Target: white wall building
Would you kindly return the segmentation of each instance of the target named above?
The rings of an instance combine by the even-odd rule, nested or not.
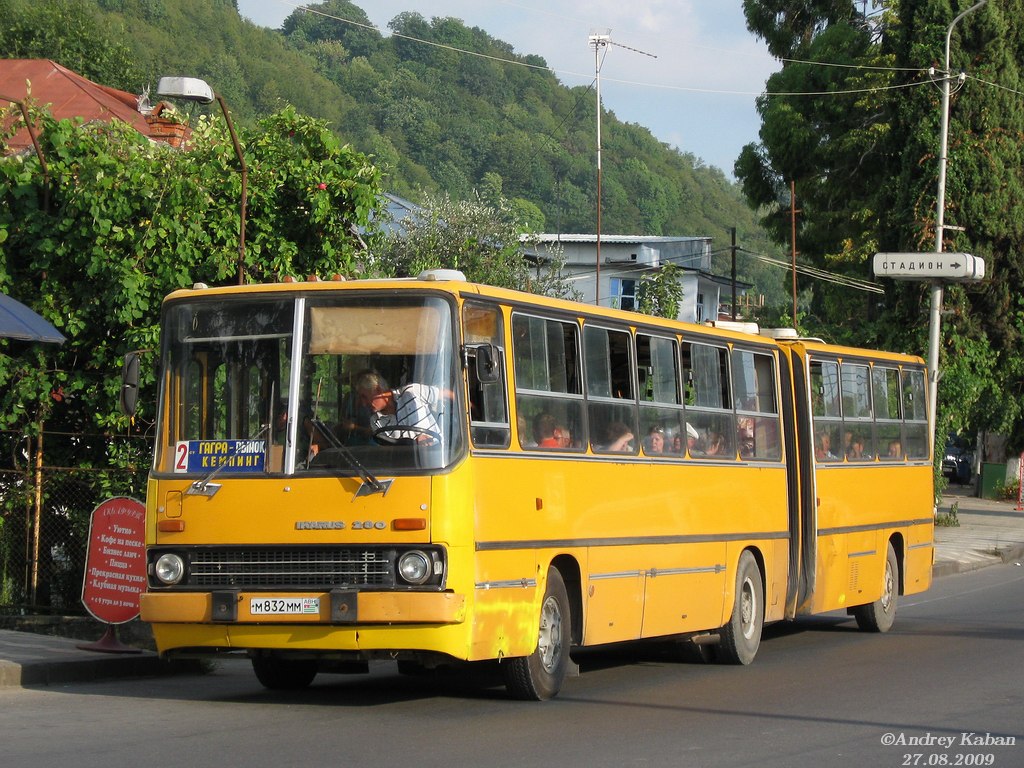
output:
[[[542,260],[550,259],[552,248],[560,248],[566,263],[562,273],[572,281],[583,302],[594,304],[597,297],[600,306],[632,310],[637,310],[637,292],[642,275],[651,273],[670,263],[682,268],[680,279],[683,296],[677,320],[699,323],[731,313],[732,286],[730,278],[711,273],[711,237],[630,236],[602,234],[600,238],[600,265],[597,260],[598,238],[593,234],[540,234],[538,245],[527,247],[527,254]],[[750,286],[746,283],[736,283],[736,293],[741,296]]]

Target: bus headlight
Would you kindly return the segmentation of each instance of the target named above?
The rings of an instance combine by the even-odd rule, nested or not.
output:
[[[398,573],[402,580],[413,585],[423,585],[432,575],[433,566],[431,558],[424,552],[417,550],[413,550],[403,554],[398,560]]]
[[[157,580],[166,585],[174,585],[181,581],[185,572],[185,563],[180,555],[173,553],[164,553],[154,562],[153,573]]]

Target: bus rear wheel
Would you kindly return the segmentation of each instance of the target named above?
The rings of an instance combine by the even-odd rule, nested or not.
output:
[[[888,631],[893,625],[896,613],[898,590],[898,566],[897,559],[893,545],[889,543],[887,549],[887,554],[883,576],[882,591],[880,598],[872,603],[855,607],[852,611],[858,626],[862,631],[883,633]]]
[[[763,578],[754,556],[748,551],[744,551],[738,561],[732,614],[729,621],[720,631],[720,642],[716,650],[715,659],[721,663],[748,665],[753,661],[759,646],[762,632],[764,616],[764,595]]]
[[[265,688],[273,690],[298,690],[308,687],[312,682],[318,671],[318,663],[313,660],[303,660],[285,659],[275,656],[253,656],[252,661],[254,672],[258,680]]]
[[[570,606],[564,582],[558,570],[552,567],[548,570],[547,584],[541,607],[537,648],[530,656],[507,659],[502,665],[507,690],[514,699],[539,701],[553,698],[559,691],[568,673],[570,661],[571,621]]]

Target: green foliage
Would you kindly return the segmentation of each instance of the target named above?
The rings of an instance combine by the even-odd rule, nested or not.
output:
[[[642,276],[638,288],[638,295],[639,311],[645,314],[674,319],[678,316],[679,308],[683,298],[683,292],[679,274],[681,268],[674,264],[665,264],[661,269],[653,273],[647,273]]]
[[[134,88],[140,77],[130,46],[123,41],[119,24],[114,24],[95,12],[95,4],[82,0],[0,0],[0,58],[51,59],[89,79],[115,88]]]
[[[159,311],[164,294],[200,281],[212,284],[234,282],[239,256],[241,173],[224,121],[199,119],[187,153],[149,142],[122,123],[79,125],[71,121],[54,121],[46,111],[33,110],[41,125],[42,149],[49,165],[49,208],[41,207],[43,177],[36,156],[0,159],[0,288],[44,315],[69,338],[62,347],[18,347],[16,342],[0,341],[0,426],[28,432],[45,419],[48,430],[87,432],[123,430],[128,424],[116,411],[121,358],[128,350],[157,348]],[[365,267],[357,231],[370,225],[370,213],[380,192],[380,172],[361,154],[340,143],[323,122],[302,116],[289,107],[240,133],[249,172],[249,201],[245,263],[247,279],[263,282],[294,274],[360,274]],[[61,458],[69,464],[111,462],[123,466],[141,461],[131,451],[114,456],[109,445],[100,443]],[[155,366],[146,366],[141,421],[151,419]]]
[[[814,265],[864,278],[869,274],[868,259],[875,251],[934,251],[940,113],[939,91],[924,74],[931,65],[943,66],[945,32],[962,6],[939,0],[909,0],[881,4],[881,12],[864,19],[859,6],[837,0],[744,0],[749,27],[767,41],[774,55],[791,59],[769,81],[768,92],[817,93],[813,96],[766,96],[758,102],[762,117],[761,142],[746,147],[735,167],[748,200],[766,210],[763,222],[779,243],[788,243],[788,182],[794,179],[800,216],[797,241],[802,257]],[[969,252],[985,258],[989,280],[947,290],[940,361],[938,434],[989,430],[1008,435],[1011,453],[1024,446],[1024,304],[1020,290],[1024,273],[1024,113],[1020,97],[1024,43],[1019,31],[1024,1],[1009,0],[988,4],[960,21],[951,40],[951,71],[965,69],[970,77],[951,100],[945,222],[966,231],[947,230],[943,250]],[[885,282],[885,300],[851,300],[846,290],[816,285],[810,310],[816,334],[854,344],[925,353],[929,293],[925,284]]]
[[[958,518],[959,504],[955,502],[951,506],[948,512],[935,514],[935,527],[959,527],[960,523]]]
[[[472,201],[456,201],[447,196],[428,196],[422,207],[402,221],[402,231],[396,231],[383,242],[380,263],[394,268],[396,276],[414,276],[427,269],[454,269],[462,271],[470,281],[554,296],[570,296],[568,284],[558,276],[561,264],[558,259],[536,268],[525,259],[524,245],[530,238],[512,206],[502,198],[493,196],[493,186],[490,203],[479,195]]]
[[[239,123],[247,125],[290,104],[298,111],[328,121],[332,130],[360,151],[373,154],[386,172],[388,190],[416,201],[425,193],[470,201],[488,172],[503,179],[503,195],[534,228],[566,233],[594,232],[596,217],[594,93],[589,87],[564,88],[539,56],[516,54],[510,45],[456,19],[405,13],[392,20],[390,28],[417,38],[482,54],[471,56],[376,31],[355,2],[331,0],[311,6],[317,13],[295,10],[276,32],[240,20],[232,2],[201,0],[0,0],[16,7],[13,17],[26,24],[36,17],[25,9],[72,5],[90,19],[63,27],[54,23],[51,49],[58,62],[60,47],[80,29],[110,30],[96,45],[130,45],[135,62],[116,78],[93,78],[137,93],[163,74],[186,74],[204,78],[225,98]],[[736,226],[747,249],[769,255],[775,251],[735,185],[722,172],[657,140],[646,128],[603,115],[605,159],[602,230],[625,234],[724,236]],[[742,258],[739,276],[772,302],[782,299],[779,270]],[[217,120],[217,107],[198,109]],[[13,49],[0,44],[0,57]]]

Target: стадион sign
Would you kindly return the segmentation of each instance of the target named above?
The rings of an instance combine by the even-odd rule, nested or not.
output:
[[[116,497],[100,503],[92,513],[88,546],[88,553],[83,583],[82,602],[89,613],[98,620],[110,624],[120,624],[130,621],[139,615],[141,594],[146,586],[145,541],[145,507],[140,501],[126,497]]]

